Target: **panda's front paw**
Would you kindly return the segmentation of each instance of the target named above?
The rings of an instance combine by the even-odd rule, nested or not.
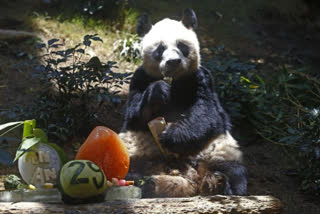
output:
[[[149,86],[147,89],[146,94],[148,102],[148,103],[153,104],[165,104],[169,101],[170,95],[170,87],[168,83],[162,80],[159,80],[149,85]]]
[[[178,127],[174,125],[169,125],[171,126],[167,126],[167,127],[159,136],[159,140],[161,145],[170,152],[175,153],[181,153],[183,150],[183,144],[182,146],[183,138],[181,132]]]

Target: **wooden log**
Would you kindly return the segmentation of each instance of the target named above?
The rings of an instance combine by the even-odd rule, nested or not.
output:
[[[271,196],[227,196],[215,195],[217,196],[182,198],[166,198],[144,199],[138,199],[122,201],[107,201],[103,203],[73,205],[59,204],[48,204],[32,202],[6,203],[0,203],[0,213],[14,213],[37,213],[41,214],[48,213],[130,213],[135,213],[139,214],[146,213],[176,213],[182,213],[221,214],[229,213],[236,214],[236,213],[243,214],[276,214],[281,213],[282,209],[281,202],[277,199]]]

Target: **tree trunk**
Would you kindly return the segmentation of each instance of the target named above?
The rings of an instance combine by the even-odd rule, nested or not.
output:
[[[228,213],[237,214],[235,213],[274,214],[281,213],[282,207],[279,200],[271,196],[225,196],[217,195],[217,196],[183,198],[166,198],[144,199],[136,199],[120,201],[107,201],[102,203],[74,205],[58,204],[48,204],[32,202],[6,203],[0,203],[0,213],[37,213],[41,214],[48,213],[125,213],[162,213],[184,213],[221,214]]]

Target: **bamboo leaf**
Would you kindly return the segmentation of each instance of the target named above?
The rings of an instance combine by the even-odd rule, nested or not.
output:
[[[18,121],[20,122],[12,122],[0,125],[0,131],[9,127],[13,126],[15,127],[13,127],[1,134],[0,135],[1,136],[3,136],[9,132],[22,125],[23,123],[23,121]]]
[[[248,83],[251,83],[251,81],[247,78],[243,76],[239,77],[242,79],[240,80],[243,80]]]
[[[30,137],[32,138],[25,138],[20,145],[16,153],[15,158],[13,162],[15,162],[17,160],[26,152],[33,146],[40,142],[40,138],[34,137]]]
[[[39,140],[43,143],[48,143],[48,139],[46,134],[42,129],[38,128],[34,128],[33,131],[34,136],[41,139]]]
[[[24,121],[20,121],[16,122],[11,122],[4,124],[0,125],[0,131],[7,128],[8,127],[13,126],[18,124],[22,124],[23,122]]]

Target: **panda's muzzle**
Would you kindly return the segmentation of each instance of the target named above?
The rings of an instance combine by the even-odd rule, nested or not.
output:
[[[171,77],[175,75],[176,71],[179,70],[179,69],[181,65],[181,59],[179,58],[175,58],[177,59],[171,59],[166,61],[165,65],[165,69],[164,70],[163,75],[167,77]]]
[[[166,62],[166,66],[170,68],[175,68],[181,64],[181,59],[177,58],[179,59],[171,59]]]

